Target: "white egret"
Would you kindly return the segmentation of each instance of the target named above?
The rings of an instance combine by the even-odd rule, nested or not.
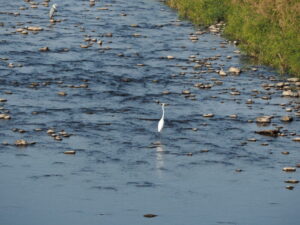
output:
[[[53,19],[54,15],[54,14],[57,10],[57,4],[53,4],[50,10],[49,15],[50,19]]]
[[[158,124],[158,132],[161,132],[164,126],[164,113],[165,113],[164,109],[165,103],[162,103],[162,116]]]

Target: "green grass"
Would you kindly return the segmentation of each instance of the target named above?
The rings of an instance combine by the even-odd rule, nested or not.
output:
[[[259,63],[266,64],[278,69],[282,73],[288,73],[292,75],[300,76],[300,0],[168,0],[167,3],[170,7],[177,9],[181,17],[187,18],[197,25],[210,25],[222,21],[226,22],[224,34],[228,39],[240,41],[240,47],[243,51],[257,59]]]

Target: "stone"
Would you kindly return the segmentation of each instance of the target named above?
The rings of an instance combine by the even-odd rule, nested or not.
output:
[[[111,33],[107,33],[103,35],[106,37],[113,37],[113,34]]]
[[[214,114],[210,113],[208,114],[203,114],[203,117],[214,117]]]
[[[279,130],[277,129],[273,129],[275,130],[267,130],[255,131],[255,133],[262,135],[268,136],[277,137],[279,133]]]
[[[299,95],[299,93],[295,92],[294,92],[291,90],[287,90],[282,92],[282,96],[287,97],[298,97]]]
[[[284,87],[285,83],[284,82],[280,82],[275,85],[280,88]]]
[[[154,214],[153,214],[145,214],[144,217],[147,218],[153,218],[158,216]]]
[[[174,59],[176,57],[169,55],[165,57],[168,59]]]
[[[0,119],[7,120],[11,119],[11,116],[7,114],[0,114]]]
[[[43,47],[39,49],[39,51],[44,52],[46,52],[50,50],[47,46],[45,47]]]
[[[26,146],[35,144],[35,142],[32,142],[30,143],[25,140],[21,139],[16,141],[15,140],[15,145],[19,147],[26,147]]]
[[[238,91],[233,91],[229,93],[232,95],[240,95],[240,92]]]
[[[54,134],[56,132],[52,129],[48,129],[47,132],[47,134],[52,135],[50,134]]]
[[[248,138],[247,141],[252,142],[256,142],[258,140],[254,138]]]
[[[228,71],[229,73],[233,73],[237,75],[241,73],[241,70],[239,68],[235,67],[230,67]]]
[[[199,39],[198,36],[194,35],[192,35],[188,38],[192,41],[197,41]]]
[[[293,121],[293,117],[289,116],[283,116],[283,118],[282,116],[280,120],[283,122],[289,122]]]
[[[57,94],[61,96],[67,96],[67,93],[65,92],[58,92]]]
[[[286,180],[285,183],[287,183],[296,184],[300,182],[297,180],[292,179],[290,180]]]
[[[76,153],[76,151],[72,150],[68,150],[70,151],[65,151],[64,154],[75,155]]]
[[[42,31],[43,29],[43,28],[36,26],[30,26],[26,29],[29,31]]]
[[[248,99],[246,102],[246,104],[253,104],[255,102],[251,99]]]
[[[299,82],[300,80],[300,78],[288,78],[287,81],[292,82]]]
[[[262,117],[257,117],[256,120],[257,123],[270,123],[272,118],[274,117],[271,116],[260,116]]]
[[[288,112],[292,112],[294,110],[291,108],[286,108],[285,111]]]
[[[184,90],[183,89],[182,94],[186,95],[190,95],[192,93],[188,90]]]
[[[295,172],[296,170],[296,168],[294,167],[284,167],[282,170],[286,172]]]
[[[294,188],[294,186],[286,186],[286,189],[291,190],[295,189]]]
[[[58,141],[62,141],[63,140],[59,135],[55,135],[54,138],[54,140]]]
[[[89,45],[88,45],[80,44],[81,49],[82,48],[87,48],[91,46]]]

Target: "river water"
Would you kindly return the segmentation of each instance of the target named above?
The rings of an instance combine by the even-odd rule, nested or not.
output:
[[[29,4],[20,0],[5,1],[0,2],[0,98],[8,100],[0,103],[1,112],[10,116],[9,120],[1,120],[0,145],[0,223],[4,225],[62,225],[103,224],[118,225],[122,224],[197,225],[221,224],[256,225],[263,224],[284,225],[299,225],[300,193],[296,183],[293,190],[287,190],[285,180],[299,178],[299,172],[289,173],[283,172],[282,168],[300,163],[299,143],[291,140],[300,133],[298,117],[294,116],[295,109],[287,113],[286,108],[299,106],[299,99],[283,98],[277,89],[265,90],[261,84],[278,82],[283,78],[269,68],[251,64],[249,60],[236,52],[237,48],[215,33],[196,34],[199,41],[191,41],[189,37],[198,30],[190,22],[178,20],[177,14],[158,0],[115,0],[97,1],[94,7],[87,1],[67,0],[59,3],[55,19],[60,21],[50,24],[48,14],[52,1],[47,8],[39,1],[36,9]],[[257,135],[255,131],[263,129],[273,129],[279,125],[287,136],[271,137]],[[161,135],[157,131],[157,124],[161,116],[160,102],[166,103],[165,126]],[[273,115],[273,120],[266,128],[249,121],[263,115]],[[216,70],[223,68],[226,72],[230,66],[242,68],[243,72],[239,75],[219,76]],[[23,34],[15,30],[31,26],[43,27],[42,31]],[[16,146],[14,142],[21,139],[37,143],[23,147]],[[289,115],[295,117],[292,123],[281,123],[280,116]],[[211,88],[194,87],[195,83],[211,84]],[[60,140],[55,140],[48,130],[53,130]],[[76,151],[75,155],[63,154],[70,150]],[[152,218],[143,217],[147,214],[158,215]],[[49,50],[45,52],[38,49],[48,46]],[[254,104],[246,104],[248,99],[253,99]],[[215,117],[202,117],[211,112]],[[182,90],[187,90],[192,94],[182,94]],[[288,156],[281,153],[288,150]],[[271,97],[264,101],[263,96]]]

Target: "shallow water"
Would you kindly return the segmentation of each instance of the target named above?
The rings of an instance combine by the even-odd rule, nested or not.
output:
[[[0,22],[5,23],[0,29],[0,97],[8,100],[1,104],[1,113],[8,113],[12,120],[1,120],[0,141],[9,143],[0,147],[0,224],[12,225],[59,224],[171,224],[175,225],[218,224],[250,224],[295,225],[299,223],[299,188],[296,183],[294,190],[286,190],[284,180],[299,178],[299,172],[285,173],[282,168],[300,163],[299,142],[293,142],[291,133],[299,133],[299,117],[290,123],[282,123],[279,118],[284,115],[294,116],[294,112],[287,113],[281,104],[286,103],[288,108],[300,104],[299,99],[282,98],[280,91],[262,89],[261,84],[270,82],[269,77],[282,78],[271,69],[254,65],[235,51],[236,47],[228,43],[218,35],[208,33],[201,35],[196,43],[189,40],[189,35],[196,30],[189,22],[178,20],[176,13],[157,0],[110,0],[98,2],[92,7],[85,1],[67,0],[59,3],[56,18],[63,21],[51,25],[48,16],[49,8],[39,4],[37,9],[32,9],[28,3],[14,0],[1,2]],[[281,125],[287,136],[277,138],[261,136],[253,132],[261,129],[273,129]],[[225,71],[231,66],[243,68],[243,72],[238,76],[221,77],[214,71],[220,69],[223,63]],[[255,123],[246,122],[262,115],[273,115],[272,125],[262,128]],[[165,124],[162,134],[157,134],[157,123],[161,116],[161,107],[158,102],[167,102]],[[59,142],[46,133],[51,128],[58,132],[63,130],[72,135]],[[35,33],[21,34],[14,31],[25,26],[40,26],[45,30]],[[103,42],[102,47],[95,43],[90,48],[81,48],[79,44],[88,44],[83,40],[87,35]],[[211,62],[211,70],[204,66],[198,70],[193,67],[198,63],[192,61],[191,55],[204,62]],[[195,83],[213,84],[216,80],[224,82],[209,89],[194,88]],[[13,144],[19,139],[24,139],[37,144],[19,148]],[[189,90],[196,96],[188,98],[181,94],[183,90]],[[63,155],[66,150],[76,150],[76,155]],[[39,48],[49,46],[50,52],[40,52]],[[214,118],[206,118],[201,115],[209,113],[215,114]],[[154,218],[143,218],[148,213],[159,215]],[[230,95],[231,90],[239,90],[241,95]],[[250,106],[244,103],[251,98],[256,102]],[[13,132],[13,128],[24,129],[25,133]],[[261,96],[271,95],[271,100],[262,100]],[[238,114],[236,119],[229,118],[230,114]],[[282,155],[281,151],[289,151],[290,155]],[[167,55],[175,56],[173,60],[166,59]],[[257,138],[256,142],[246,141],[250,138]],[[12,63],[16,66],[10,69],[7,63]],[[25,10],[19,10],[20,6],[30,7]],[[18,16],[7,13],[20,12]],[[67,96],[58,95],[62,90]],[[87,85],[80,88],[73,88],[83,84]],[[105,6],[109,10],[98,10]],[[254,89],[260,92],[254,96]],[[170,94],[161,94],[167,90]]]

